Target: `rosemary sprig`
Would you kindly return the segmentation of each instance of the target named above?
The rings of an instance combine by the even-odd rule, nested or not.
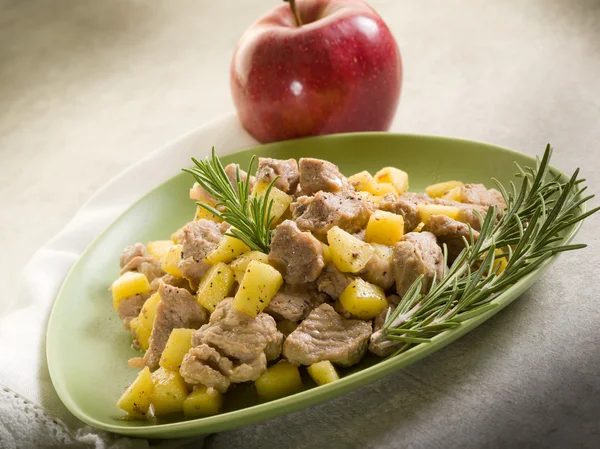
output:
[[[510,286],[538,268],[551,257],[560,252],[585,248],[585,244],[562,245],[561,231],[581,221],[598,211],[600,206],[577,216],[576,210],[595,195],[582,196],[587,187],[579,187],[586,180],[578,178],[579,168],[567,182],[560,182],[560,175],[552,175],[549,165],[552,149],[548,144],[541,160],[537,158],[536,168],[517,166],[516,178],[521,178],[521,186],[518,191],[513,181],[508,189],[494,179],[508,207],[496,223],[497,211],[495,207],[489,208],[485,217],[478,216],[482,223],[479,237],[476,242],[471,231],[469,239],[464,239],[465,247],[442,278],[434,281],[428,294],[421,294],[422,276],[415,280],[393,312],[388,314],[382,329],[372,336],[382,345],[395,350],[394,355],[404,351],[415,344],[430,342],[433,337],[495,307],[494,300]],[[502,256],[509,260],[502,271],[497,261]],[[445,247],[444,256],[447,260],[447,252]]]
[[[272,233],[271,228],[274,218],[271,213],[273,202],[269,197],[272,188],[277,178],[272,181],[262,196],[250,195],[250,178],[253,171],[256,156],[252,157],[248,167],[246,180],[241,179],[239,166],[236,166],[235,189],[230,181],[220,160],[216,155],[213,147],[211,156],[202,161],[192,158],[196,167],[182,170],[191,174],[200,185],[218,201],[214,207],[205,203],[197,202],[197,204],[232,226],[225,234],[239,239],[253,250],[269,253]]]

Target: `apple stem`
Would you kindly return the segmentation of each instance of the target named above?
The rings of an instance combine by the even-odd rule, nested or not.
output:
[[[295,0],[284,0],[284,2],[286,2],[290,4],[290,7],[293,14],[294,15],[297,26],[300,27],[303,25],[299,15],[296,8]]]

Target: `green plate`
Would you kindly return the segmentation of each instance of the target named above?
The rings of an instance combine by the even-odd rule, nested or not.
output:
[[[71,270],[58,295],[49,321],[47,335],[47,356],[50,375],[59,397],[75,416],[95,427],[121,434],[139,437],[168,438],[198,435],[240,427],[317,404],[386,376],[440,349],[484,322],[514,300],[538,279],[549,263],[524,278],[497,299],[498,307],[434,338],[432,343],[419,345],[397,357],[383,361],[369,357],[352,369],[344,372],[340,380],[324,386],[312,388],[309,381],[305,391],[275,401],[260,403],[250,385],[238,387],[227,401],[225,412],[216,416],[186,421],[180,416],[153,422],[125,421],[115,402],[137,374],[137,370],[128,367],[127,360],[140,354],[130,348],[130,339],[113,308],[108,286],[118,277],[118,261],[121,250],[128,244],[168,238],[171,233],[193,217],[195,206],[188,198],[188,190],[192,181],[189,175],[181,173],[149,193],[129,209],[96,239]],[[409,173],[410,191],[422,191],[428,184],[451,179],[492,185],[490,178],[494,177],[505,183],[510,182],[515,171],[513,162],[533,166],[536,160],[523,154],[491,145],[456,139],[383,133],[362,133],[319,137],[271,144],[224,156],[224,162],[239,162],[244,167],[253,155],[281,158],[320,157],[336,163],[346,175],[364,170],[375,171],[384,166],[397,166]],[[566,232],[566,240],[571,240],[579,227],[574,226]]]

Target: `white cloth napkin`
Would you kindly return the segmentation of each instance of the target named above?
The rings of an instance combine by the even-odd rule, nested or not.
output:
[[[59,400],[52,385],[46,366],[45,347],[46,324],[57,292],[70,268],[93,239],[128,207],[147,192],[181,171],[181,167],[189,166],[192,155],[199,158],[209,154],[213,145],[220,156],[257,143],[241,127],[235,115],[231,114],[218,119],[151,154],[113,179],[92,197],[79,211],[65,229],[36,253],[25,268],[20,280],[17,298],[0,319],[0,447],[4,449],[39,447],[143,448],[148,447],[148,441],[120,437],[90,428],[69,413]],[[189,441],[170,441],[159,447],[179,447]]]

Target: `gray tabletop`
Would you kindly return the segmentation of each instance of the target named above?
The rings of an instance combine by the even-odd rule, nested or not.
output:
[[[1,236],[0,280],[7,288],[0,299],[0,313],[14,295],[11,282],[32,253],[63,226],[87,198],[109,178],[151,150],[206,121],[232,109],[228,83],[229,58],[240,33],[261,13],[279,2],[263,0],[227,2],[110,0],[101,2],[0,0],[0,210]],[[600,218],[588,219],[576,240],[590,245],[585,251],[561,256],[537,285],[496,317],[442,351],[390,377],[325,404],[250,427],[210,436],[206,447],[363,447],[367,448],[534,447],[597,447],[600,443],[600,306],[596,284],[600,254],[597,232]],[[600,2],[596,0],[415,1],[375,0],[370,2],[388,22],[400,46],[405,66],[404,88],[392,131],[456,136],[491,142],[532,154],[540,154],[548,141],[555,146],[554,164],[568,172],[580,165],[592,191],[600,194]]]

